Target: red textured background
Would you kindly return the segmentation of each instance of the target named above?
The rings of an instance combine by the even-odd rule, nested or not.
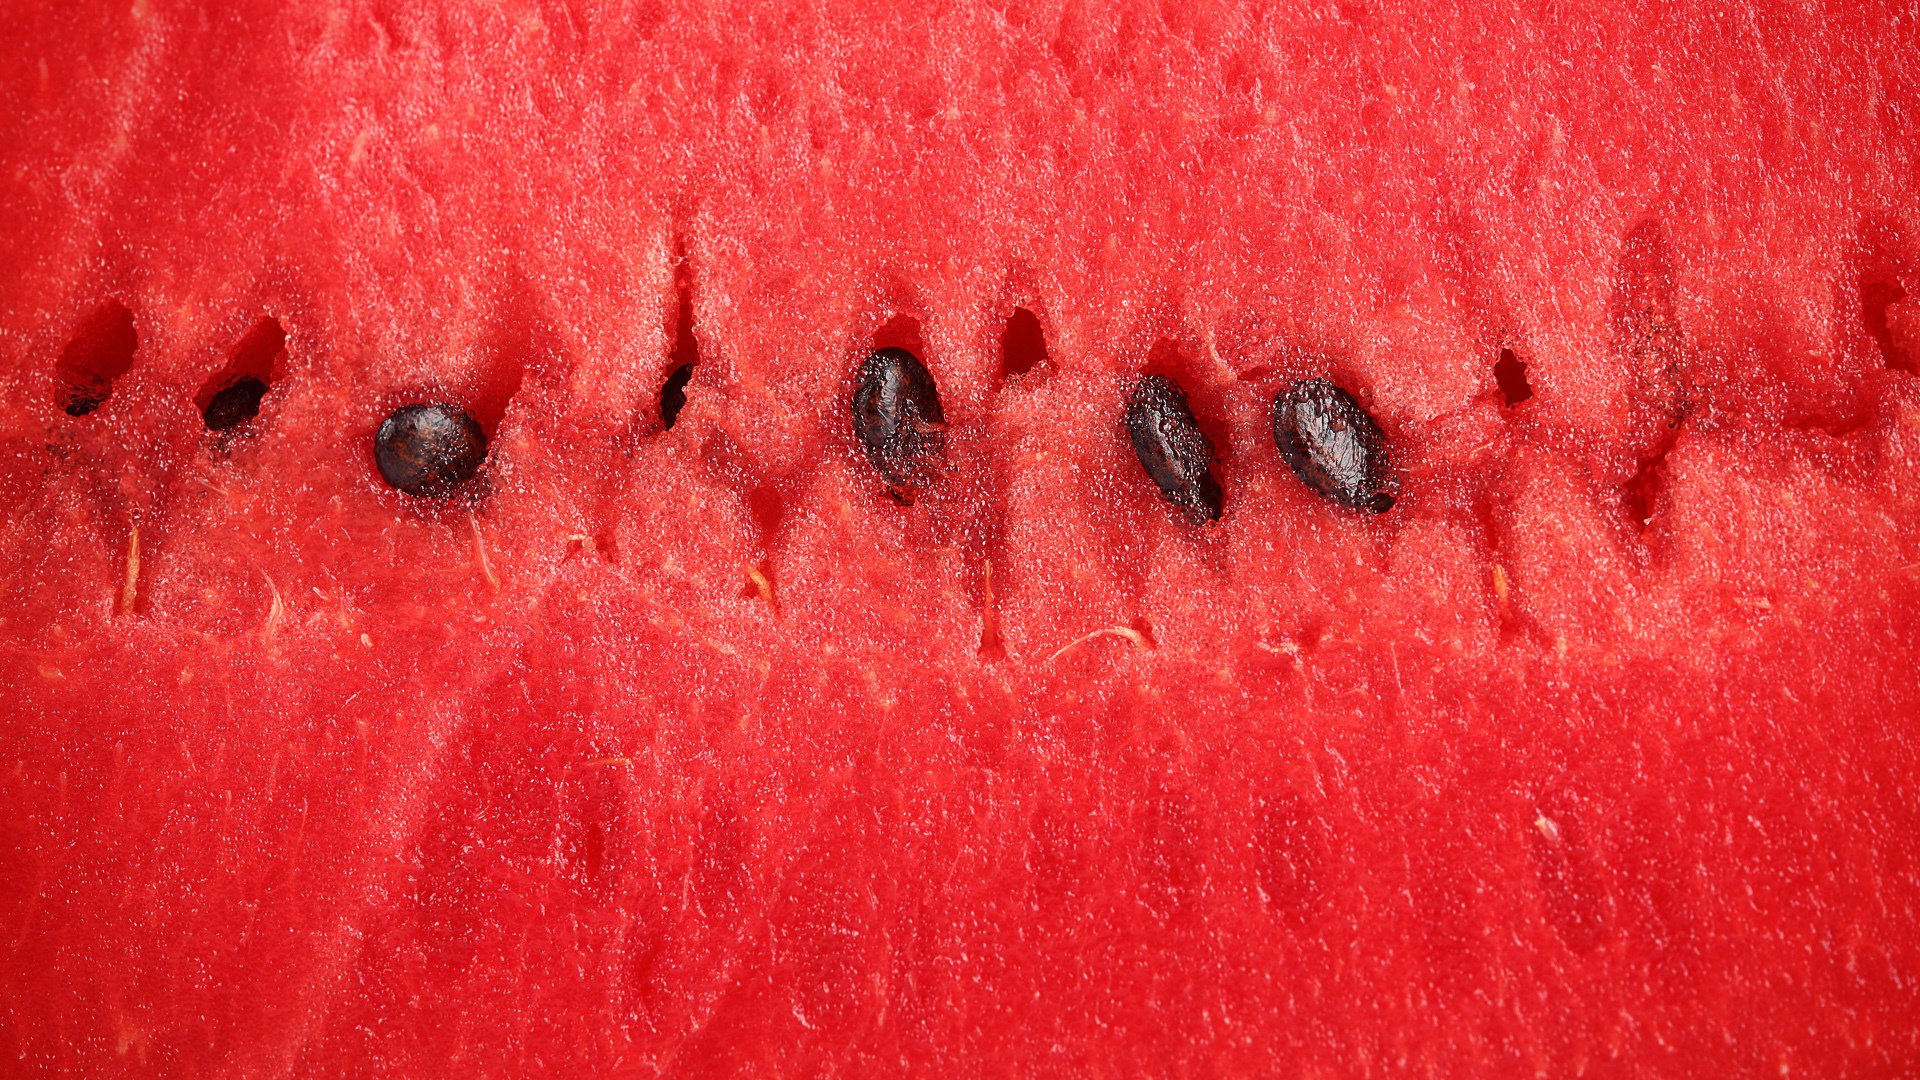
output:
[[[408,4],[134,4],[11,14],[0,78],[0,1071],[170,1074],[1778,1075],[1904,1075],[1920,1067],[1916,710],[1920,708],[1920,311],[1920,30],[1902,5],[1757,8],[1704,5],[911,5],[504,4],[491,13]],[[1285,378],[1329,373],[1362,397],[1393,440],[1402,499],[1366,521],[1317,500],[1284,471],[1266,432],[1266,405]],[[875,338],[914,340],[939,382],[953,432],[949,482],[910,510],[886,500],[846,428],[849,376]],[[1178,375],[1220,449],[1225,519],[1195,530],[1156,500],[1118,426],[1128,381],[1149,367]],[[470,404],[494,436],[483,501],[433,509],[380,486],[368,440],[387,409],[429,395]],[[207,434],[195,398],[264,317],[288,333],[262,413],[237,440]],[[112,300],[132,312],[139,349],[101,409],[67,418],[58,361],[88,316]],[[699,356],[680,422],[660,431],[657,397],[686,310]],[[1039,314],[1049,359],[1007,379],[998,342],[1016,305]],[[1525,360],[1534,398],[1508,406],[1492,375],[1503,347]]]

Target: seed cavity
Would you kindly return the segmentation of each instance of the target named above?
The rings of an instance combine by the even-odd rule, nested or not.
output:
[[[268,317],[257,322],[235,347],[226,364],[207,380],[196,397],[207,429],[219,432],[239,427],[256,416],[273,378],[275,367],[285,352],[286,332],[276,318]]]
[[[209,430],[222,431],[239,426],[256,416],[269,386],[261,380],[251,376],[243,376],[215,394],[209,401],[203,412],[204,423]]]
[[[1534,393],[1526,376],[1526,365],[1511,348],[1503,348],[1494,366],[1494,375],[1506,405],[1510,407],[1516,406],[1530,399]]]
[[[1198,424],[1183,390],[1170,378],[1156,374],[1140,378],[1129,398],[1124,421],[1138,460],[1168,502],[1184,511],[1194,523],[1218,520],[1222,515],[1223,493],[1211,472],[1215,447]]]
[[[699,358],[699,347],[694,327],[693,278],[691,265],[683,251],[679,256],[675,271],[674,338],[670,359],[673,366],[660,391],[659,402],[662,429],[671,430],[686,402],[686,391]]]
[[[1023,375],[1044,363],[1049,356],[1044,331],[1036,314],[1026,307],[1015,308],[1005,326],[1001,340],[1002,366],[1002,378],[1015,378]]]
[[[413,404],[396,409],[382,424],[375,435],[375,460],[384,479],[392,487],[416,497],[439,499],[447,498],[475,476],[486,458],[487,439],[478,422],[462,408],[446,404]]]
[[[1327,379],[1315,378],[1293,381],[1275,397],[1271,426],[1277,449],[1299,479],[1317,494],[1335,503],[1366,512],[1383,513],[1395,504],[1386,478],[1385,437],[1374,418],[1351,395]]]
[[[131,310],[117,301],[108,301],[97,308],[87,317],[63,351],[56,365],[56,374],[61,384],[61,405],[68,416],[81,417],[94,411],[108,399],[116,380],[127,373],[133,366],[138,339]]]
[[[660,395],[660,410],[663,428],[669,430],[673,427],[686,402],[686,388],[692,376],[693,366],[690,362],[674,368],[664,383]]]
[[[873,350],[863,362],[851,403],[853,427],[867,458],[896,496],[904,499],[913,489],[931,486],[940,471],[945,449],[945,421],[934,379],[919,359],[905,348],[890,347]]]

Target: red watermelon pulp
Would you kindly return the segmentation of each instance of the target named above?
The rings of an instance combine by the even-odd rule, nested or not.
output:
[[[296,5],[135,0],[10,10],[0,69],[0,985],[0,1072],[156,1075],[1898,1076],[1920,1070],[1920,720],[1920,31],[1910,5],[1105,4],[1016,0],[908,5],[357,1]],[[1275,394],[1307,377],[1344,387],[1385,432],[1396,501],[1375,515],[1323,500],[1288,471],[1269,428]],[[881,346],[909,349],[936,381],[946,423],[940,474],[912,499],[889,498],[848,418],[861,359]],[[1144,373],[1177,382],[1216,452],[1220,520],[1177,513],[1134,459],[1121,411]],[[463,407],[489,437],[484,470],[454,498],[413,498],[382,483],[372,439],[398,405]]]

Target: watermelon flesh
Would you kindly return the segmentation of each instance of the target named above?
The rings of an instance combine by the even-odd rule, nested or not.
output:
[[[1919,1067],[1915,713],[1920,712],[1920,142],[1920,30],[1901,9],[1628,4],[1606,7],[959,4],[941,12],[675,3],[342,4],[308,12],[143,0],[16,12],[0,60],[10,108],[0,139],[0,716],[0,1057],[22,1072],[185,1074],[1901,1075]],[[1289,473],[1270,436],[1273,395],[1308,377],[1332,378],[1380,420],[1397,470],[1393,510],[1364,516],[1319,499]],[[852,435],[847,403],[862,356],[902,346],[927,362],[945,408],[946,471],[908,507],[890,498]],[[1128,447],[1120,411],[1143,373],[1176,378],[1215,447],[1224,514],[1199,525],[1162,501]],[[469,409],[489,435],[488,467],[471,498],[413,500],[379,481],[370,440],[396,406],[441,400]],[[255,417],[210,432],[207,405],[242,377],[266,384]],[[684,403],[667,426],[661,388],[684,368]]]

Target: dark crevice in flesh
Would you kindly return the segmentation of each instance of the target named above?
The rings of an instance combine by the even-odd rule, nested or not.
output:
[[[1633,476],[1621,488],[1621,501],[1626,514],[1637,530],[1647,530],[1668,508],[1666,462],[1681,433],[1683,419],[1677,416],[1664,425],[1652,448],[1643,456]]]
[[[524,286],[503,302],[480,358],[478,371],[463,383],[471,389],[464,393],[461,384],[429,391],[435,399],[457,403],[479,423],[487,436],[492,438],[525,381],[528,362],[557,357],[562,353],[556,333],[539,312],[532,295]]]
[[[784,528],[788,501],[781,491],[771,483],[761,483],[749,489],[746,495],[747,507],[757,538],[761,556],[748,574],[742,590],[744,596],[763,600],[771,606],[775,604],[773,566],[773,549]]]
[[[997,660],[1006,657],[1006,649],[1000,633],[996,589],[995,566],[998,559],[990,553],[982,562],[980,576],[980,586],[977,600],[981,617],[981,631],[978,649],[980,656],[989,660]]]
[[[1908,295],[1898,282],[1890,279],[1864,278],[1859,285],[1862,318],[1869,335],[1879,347],[1886,366],[1891,369],[1912,372],[1920,365],[1920,359],[1909,355],[1895,339],[1889,322],[1888,309],[1903,301]]]
[[[1502,348],[1493,370],[1496,382],[1506,405],[1511,408],[1528,400],[1534,395],[1526,373],[1527,366],[1511,348]]]
[[[121,302],[110,300],[96,308],[80,326],[63,351],[55,366],[60,385],[60,405],[69,416],[80,417],[91,413],[108,399],[117,380],[132,368],[138,346],[138,337],[131,311]]]
[[[690,263],[683,252],[679,255],[675,273],[675,293],[676,301],[673,331],[674,342],[670,356],[671,370],[662,387],[659,398],[660,415],[663,430],[671,430],[686,402],[686,391],[699,358],[699,349],[694,327],[693,279]]]
[[[1018,307],[1008,319],[1001,335],[1001,379],[1017,378],[1045,364],[1049,357],[1044,330],[1036,314],[1028,308]]]
[[[1499,497],[1491,485],[1474,500],[1473,510],[1487,548],[1489,569],[1488,582],[1503,639],[1510,639],[1518,634],[1521,628],[1515,609],[1512,580],[1507,569],[1505,554],[1506,529]]]
[[[1002,659],[1008,654],[1001,626],[1001,598],[1007,591],[1006,569],[1011,565],[1008,551],[1007,494],[1011,481],[1005,459],[990,453],[977,460],[978,472],[971,472],[964,481],[973,491],[961,495],[965,518],[961,528],[961,547],[969,561],[963,581],[980,618],[979,655],[987,661]],[[995,432],[988,432],[985,440],[988,447],[995,445]]]
[[[277,376],[285,351],[286,333],[277,319],[269,317],[257,321],[235,347],[226,364],[205,381],[194,397],[207,429],[218,432],[236,428],[253,419]]]
[[[675,366],[664,383],[659,398],[662,429],[671,430],[686,402],[686,388],[691,379],[693,366],[690,362]]]

